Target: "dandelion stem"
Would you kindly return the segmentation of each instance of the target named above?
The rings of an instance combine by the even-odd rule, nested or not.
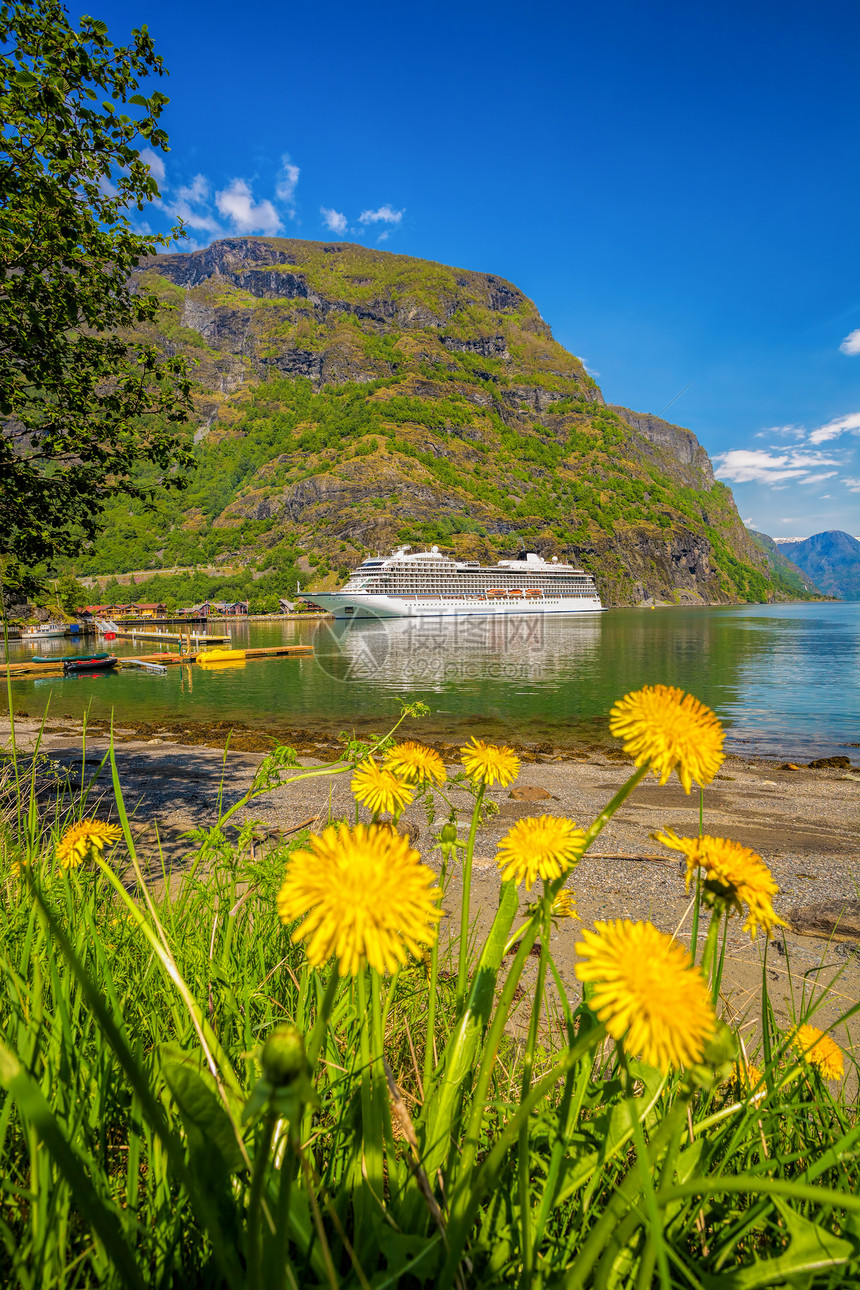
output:
[[[280,1174],[276,1221],[275,1290],[281,1290],[287,1279],[289,1256],[288,1240],[289,1236],[289,1213],[292,1185],[296,1159],[296,1143],[292,1125],[287,1129],[288,1135],[280,1168]]]
[[[428,1010],[425,1040],[423,1083],[424,1090],[429,1092],[434,1066],[434,1041],[436,1021],[436,998],[438,974],[438,953],[439,939],[438,935],[434,938],[430,953],[430,972],[428,1002]],[[447,865],[447,852],[443,851],[437,906],[440,908],[444,895]]]
[[[268,1165],[275,1123],[275,1117],[269,1112],[264,1118],[262,1130],[255,1154],[248,1207],[248,1290],[262,1290],[261,1268],[262,1224],[261,1206],[263,1187]]]
[[[486,785],[482,782],[477,790],[463,866],[458,970],[456,999],[458,1008],[462,1006],[465,997],[468,962],[468,931],[469,925],[471,877],[473,854],[482,801],[486,790]]]
[[[549,953],[550,901],[549,885],[545,881],[540,912],[541,940],[541,950],[534,998],[526,1048],[523,1061],[523,1072],[521,1086],[521,1101],[525,1099],[530,1089],[535,1050],[543,1003],[547,961]],[[525,1119],[520,1129],[518,1148],[518,1179],[521,1231],[521,1251],[522,1269],[520,1285],[527,1290],[531,1283],[534,1265],[534,1251],[531,1238],[530,1140],[529,1121]]]
[[[323,1042],[339,981],[339,975],[337,961],[335,960],[332,967],[317,1017],[310,1035],[306,1051],[307,1058],[311,1071],[315,1068]]]
[[[710,978],[711,969],[719,933],[719,929],[722,918],[722,911],[718,906],[713,911],[706,938],[701,966],[701,970],[706,979]]]

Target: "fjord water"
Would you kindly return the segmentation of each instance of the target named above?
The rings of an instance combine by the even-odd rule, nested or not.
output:
[[[580,617],[346,622],[267,622],[233,625],[234,648],[297,642],[313,644],[315,657],[252,662],[223,670],[171,666],[164,677],[132,670],[88,677],[23,679],[13,681],[13,707],[32,716],[43,712],[50,697],[50,714],[108,716],[113,707],[117,720],[232,722],[288,733],[289,729],[383,731],[399,712],[399,699],[423,700],[432,714],[409,727],[413,734],[453,739],[471,735],[564,745],[606,741],[607,714],[615,698],[644,684],[660,682],[688,689],[715,710],[727,727],[729,751],[798,760],[841,753],[860,763],[860,699],[860,603],[805,603],[784,605],[614,610]],[[70,640],[43,642],[40,653],[72,653]],[[139,654],[142,646],[117,640],[117,654]],[[32,647],[12,644],[12,661],[32,655]]]

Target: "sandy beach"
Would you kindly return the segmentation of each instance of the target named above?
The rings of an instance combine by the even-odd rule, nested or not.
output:
[[[789,769],[778,763],[729,757],[705,795],[705,831],[750,846],[767,861],[780,887],[775,908],[788,922],[803,923],[793,913],[824,902],[846,902],[845,936],[801,935],[790,929],[772,936],[765,966],[778,1020],[786,1025],[803,1000],[837,977],[815,1021],[823,1028],[860,1000],[860,944],[857,937],[857,902],[860,897],[860,772],[843,769]],[[143,854],[157,864],[156,820],[163,850],[173,870],[181,873],[189,843],[182,836],[188,829],[213,824],[222,787],[226,807],[243,795],[264,755],[241,747],[246,740],[239,733],[224,752],[225,732],[209,730],[208,746],[167,727],[122,727],[115,732],[117,760],[125,798]],[[636,789],[571,876],[569,884],[583,922],[610,917],[646,918],[690,944],[690,912],[679,857],[651,839],[652,832],[668,827],[688,837],[698,832],[698,794],[685,795],[675,778],[662,788],[651,776]],[[513,790],[496,786],[487,793],[497,812],[478,830],[471,905],[479,930],[491,921],[501,882],[494,859],[497,844],[517,818],[545,813],[566,816],[587,825],[630,774],[630,763],[612,749],[590,747],[572,755],[543,746],[522,749],[524,764]],[[261,846],[272,845],[300,825],[320,829],[330,817],[355,818],[348,773],[284,786],[255,801],[243,814],[256,823]],[[723,1005],[742,1018],[755,1048],[765,941],[753,941],[734,918],[727,943]],[[42,738],[42,750],[80,781],[81,727],[76,721],[49,721]],[[554,954],[570,998],[579,997],[573,966],[578,923],[565,919],[555,933]],[[307,767],[334,761],[339,746],[324,736],[299,731],[294,743]],[[424,810],[414,805],[403,816],[426,863],[438,869],[441,856],[432,846]],[[87,775],[94,773],[109,744],[104,729],[90,728],[87,739]],[[104,768],[96,785],[97,814],[108,819],[113,808],[109,770]],[[451,787],[447,798],[458,811],[464,839],[472,809],[466,790]],[[32,750],[39,723],[19,717],[15,731],[22,754]],[[459,906],[460,887],[455,872],[445,902],[450,912]],[[857,1017],[838,1041],[852,1048],[860,1039]],[[455,745],[440,745],[447,765],[457,767]],[[437,801],[437,821],[448,813],[445,802]],[[420,724],[412,723],[408,736],[421,738]],[[536,800],[523,800],[518,794],[529,788]]]

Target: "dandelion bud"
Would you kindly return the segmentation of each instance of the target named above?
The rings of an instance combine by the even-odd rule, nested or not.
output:
[[[450,818],[442,828],[439,835],[439,840],[443,855],[449,858],[453,857],[455,853],[458,835],[457,823]]]
[[[261,1059],[264,1078],[274,1087],[281,1087],[291,1083],[307,1069],[303,1037],[293,1024],[284,1023],[275,1027],[268,1037],[263,1047]]]

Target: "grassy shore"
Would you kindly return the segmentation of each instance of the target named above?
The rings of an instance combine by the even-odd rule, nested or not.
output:
[[[412,785],[406,813],[394,803],[394,820],[422,817],[421,852],[436,855],[444,933],[387,970],[366,961],[340,976],[331,957],[315,963],[297,921],[278,917],[285,879],[316,846],[327,820],[261,846],[252,807],[281,792],[328,784],[343,840],[357,817],[342,795],[369,753],[382,770],[389,740],[373,748],[352,744],[329,766],[301,765],[284,746],[256,762],[241,795],[216,799],[209,819],[186,838],[180,862],[145,871],[123,798],[116,748],[101,753],[69,793],[37,753],[4,760],[0,1125],[3,1189],[0,1230],[4,1284],[35,1286],[522,1286],[840,1286],[860,1272],[857,1070],[845,1053],[841,1078],[796,1038],[797,1026],[823,1024],[836,1035],[858,1007],[833,1007],[839,988],[797,992],[790,1017],[773,1002],[766,954],[750,1021],[723,1006],[728,941],[744,934],[741,917],[694,878],[688,918],[697,964],[680,967],[666,1005],[678,1013],[673,1043],[685,1032],[680,991],[695,977],[721,1019],[688,1061],[662,1060],[659,1046],[644,1055],[600,1006],[600,981],[587,982],[573,998],[556,961],[557,932],[584,935],[556,900],[576,892],[598,841],[646,771],[619,771],[611,802],[592,815],[575,861],[526,892],[516,877],[495,881],[493,907],[475,922],[471,900],[499,787],[450,764],[441,784]],[[94,817],[116,820],[122,837],[71,854],[69,832]],[[113,801],[94,808],[105,775]]]

